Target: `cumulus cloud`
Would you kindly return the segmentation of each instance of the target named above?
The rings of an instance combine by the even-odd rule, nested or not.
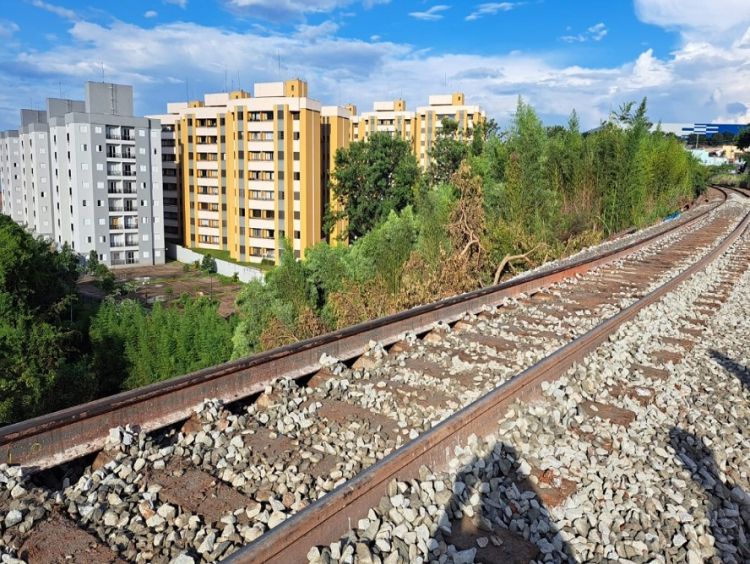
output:
[[[31,0],[31,4],[35,7],[39,8],[54,14],[62,18],[71,20],[75,20],[77,17],[76,13],[72,10],[41,0]]]
[[[357,0],[224,0],[225,7],[233,11],[250,17],[274,21],[286,21],[290,19],[302,19],[306,14],[321,13],[327,13],[357,3]],[[364,7],[369,9],[378,4],[390,3],[390,0],[358,0]]]
[[[158,16],[158,12],[157,12],[153,10],[149,10],[144,13],[144,17],[147,18],[154,18]]]
[[[172,4],[184,9],[186,8],[188,4],[188,0],[163,0],[164,2],[168,4]]]
[[[563,41],[567,43],[582,43],[590,40],[597,42],[602,40],[608,33],[606,26],[602,21],[596,24],[587,28],[586,32],[573,35],[565,35],[560,38]]]
[[[409,15],[414,18],[426,21],[436,21],[441,19],[445,16],[441,12],[448,10],[451,7],[447,5],[436,5],[431,7],[425,11],[420,11],[410,12]]]
[[[503,124],[514,111],[518,95],[524,96],[548,122],[563,122],[573,107],[577,110],[584,128],[596,125],[623,102],[649,97],[649,116],[655,121],[707,121],[720,118],[743,119],[738,103],[750,108],[750,69],[746,48],[707,41],[684,40],[671,54],[659,58],[650,48],[628,63],[613,66],[587,67],[563,63],[561,58],[516,51],[488,54],[436,53],[374,37],[364,40],[341,37],[336,22],[326,21],[317,25],[300,24],[289,34],[272,33],[256,27],[241,31],[183,22],[159,24],[147,27],[114,20],[106,23],[75,21],[69,29],[67,41],[49,46],[0,52],[0,127],[16,126],[19,101],[56,93],[61,83],[71,94],[81,96],[85,80],[99,79],[103,64],[106,80],[134,84],[137,112],[155,114],[165,112],[167,102],[199,97],[204,93],[223,89],[228,76],[248,89],[252,83],[296,76],[309,80],[311,95],[325,104],[353,102],[363,110],[371,108],[373,100],[404,96],[410,108],[425,104],[429,94],[464,90],[468,102],[481,105]],[[593,25],[586,33],[600,33],[603,29]],[[738,43],[743,31],[730,36],[731,41]],[[718,84],[722,86],[720,96],[714,95]],[[279,74],[279,53],[283,70]]]
[[[692,31],[711,32],[723,32],[741,25],[744,31],[750,21],[750,3],[746,0],[712,0],[708,3],[704,0],[635,0],[636,13],[641,21],[663,27],[680,29],[688,33]]]
[[[495,15],[500,12],[509,11],[518,5],[511,2],[496,2],[492,3],[487,3],[479,4],[470,14],[465,17],[465,21],[473,21],[485,16],[490,16]]]
[[[0,20],[0,38],[7,39],[11,37],[21,29],[15,22],[7,20]]]

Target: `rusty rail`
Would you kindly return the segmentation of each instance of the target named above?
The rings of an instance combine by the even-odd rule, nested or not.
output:
[[[407,332],[424,333],[439,321],[450,323],[462,318],[466,313],[479,311],[482,307],[495,305],[503,298],[529,293],[623,257],[678,229],[690,226],[727,200],[727,191],[717,187],[723,199],[691,219],[679,222],[642,240],[551,270],[453,297],[283,347],[105,398],[0,428],[0,462],[21,465],[27,473],[47,468],[99,450],[103,447],[110,428],[132,424],[149,432],[186,419],[196,406],[207,397],[229,402],[249,397],[262,391],[272,380],[280,377],[299,378],[319,370],[319,358],[324,353],[342,360],[350,360],[360,355],[371,340],[387,345],[394,342]]]
[[[434,470],[445,469],[453,454],[455,446],[463,446],[471,435],[484,436],[496,430],[498,421],[511,403],[519,399],[531,399],[539,395],[542,383],[557,379],[571,367],[606,341],[619,326],[631,320],[643,309],[659,300],[720,256],[744,233],[750,223],[750,214],[747,214],[737,227],[715,248],[687,269],[624,310],[605,321],[455,414],[388,456],[229,557],[224,562],[235,564],[250,562],[285,563],[306,561],[306,554],[311,547],[326,545],[338,539],[386,494],[389,482],[394,479],[406,481],[417,477],[419,468],[424,464]]]

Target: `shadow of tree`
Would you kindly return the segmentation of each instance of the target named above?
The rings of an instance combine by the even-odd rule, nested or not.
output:
[[[711,350],[710,354],[713,359],[726,370],[734,374],[745,387],[750,391],[750,368],[749,368],[738,363],[717,350]]]
[[[712,452],[704,443],[701,437],[675,426],[670,433],[670,443],[684,467],[690,472],[694,481],[701,486],[707,495],[708,515],[711,531],[716,543],[715,548],[723,563],[750,562],[750,494],[738,485],[733,483],[730,478],[725,481]]]
[[[553,523],[546,504],[557,504],[565,500],[574,483],[562,479],[552,471],[540,472],[521,462],[514,448],[498,441],[489,453],[481,457],[473,457],[460,467],[453,484],[453,493],[448,503],[444,505],[445,517],[433,537],[443,552],[452,544],[456,549],[456,553],[448,552],[455,562],[468,562],[520,564],[532,561],[576,562],[571,550]]]

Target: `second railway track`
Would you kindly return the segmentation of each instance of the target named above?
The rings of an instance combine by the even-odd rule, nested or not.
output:
[[[497,409],[515,398],[539,394],[539,381],[521,386],[525,370],[560,370],[585,354],[579,344],[600,325],[610,323],[610,332],[645,299],[658,300],[654,291],[674,285],[721,254],[747,221],[745,206],[735,201],[691,221],[688,225],[600,261],[576,265],[577,276],[558,270],[545,283],[532,276],[508,295],[546,287],[530,296],[491,298],[471,304],[453,302],[431,312],[433,324],[424,319],[412,325],[417,334],[374,326],[371,347],[352,364],[344,363],[361,344],[347,344],[345,333],[340,345],[324,349],[323,368],[302,385],[289,378],[272,383],[266,371],[255,385],[261,396],[249,406],[233,407],[209,400],[182,427],[148,435],[135,428],[112,431],[108,447],[74,483],[48,484],[21,478],[17,470],[3,469],[8,490],[0,505],[21,520],[6,526],[0,547],[42,562],[56,556],[54,539],[64,535],[89,550],[87,560],[168,561],[180,554],[206,560],[221,559],[254,540],[234,558],[252,561],[297,561],[305,557],[312,546],[331,542],[376,504],[391,479],[413,477],[426,461],[441,465],[453,447],[498,420]],[[102,439],[72,445],[63,453],[43,443],[34,452],[32,426],[28,423],[0,431],[0,444],[17,448],[17,461],[26,466],[51,465],[102,446]],[[280,352],[274,375],[292,377],[311,373],[309,366],[322,360],[314,342],[307,345],[316,357],[287,367]],[[36,431],[52,433],[87,416],[84,409],[38,420]],[[175,420],[182,407],[177,405],[172,413],[150,413],[150,424],[143,425],[143,419],[119,420],[153,428]],[[233,399],[236,392],[217,389],[203,396]],[[661,350],[661,361],[675,360],[677,352]],[[128,396],[112,399],[127,407]],[[90,412],[94,418],[102,407],[96,404]]]

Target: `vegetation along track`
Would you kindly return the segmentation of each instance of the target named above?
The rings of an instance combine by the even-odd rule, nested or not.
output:
[[[439,467],[471,435],[496,424],[499,408],[516,398],[537,395],[541,381],[558,375],[605,339],[615,328],[721,254],[746,224],[741,206],[714,204],[696,212],[676,229],[664,230],[615,249],[507,284],[466,295],[134,392],[101,401],[9,427],[0,432],[0,443],[23,468],[46,467],[101,448],[109,436],[108,447],[74,484],[63,481],[58,490],[20,478],[18,470],[4,469],[9,494],[1,501],[8,510],[2,544],[33,559],[49,559],[60,546],[48,540],[63,535],[95,552],[98,559],[164,560],[184,552],[210,560],[226,556],[239,546],[261,537],[234,557],[239,559],[293,561],[304,558],[311,546],[330,542],[377,503],[392,478],[407,479],[426,463]],[[135,424],[146,431],[183,419],[205,397],[216,397],[226,402],[262,391],[262,396],[248,407],[237,408],[216,402],[204,402],[179,433],[175,428],[151,436],[135,432]],[[281,525],[287,517],[341,484],[335,492]],[[318,372],[301,388],[290,379]],[[107,429],[128,423],[134,426],[107,433]],[[48,544],[48,553],[28,551]],[[358,358],[350,368],[341,362]]]

